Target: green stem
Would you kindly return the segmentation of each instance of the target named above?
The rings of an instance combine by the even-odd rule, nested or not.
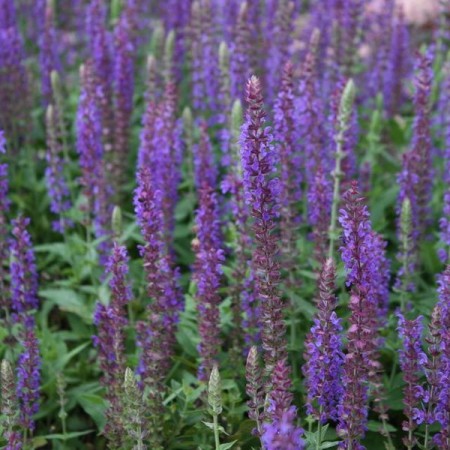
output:
[[[336,240],[337,226],[337,216],[340,197],[340,191],[341,179],[343,175],[341,168],[341,163],[345,156],[343,149],[344,135],[345,129],[342,129],[339,133],[337,137],[337,146],[335,156],[336,159],[335,168],[333,172],[334,181],[333,198],[332,205],[331,218],[329,232],[329,258],[333,260],[334,249],[334,245]]]
[[[213,416],[213,421],[214,427],[213,425],[214,431],[215,445],[215,449],[218,450],[220,450],[219,430],[218,421],[218,416],[219,415],[215,414]]]
[[[316,442],[316,450],[320,450],[322,443],[322,428],[321,417],[323,412],[323,408],[324,407],[320,406],[319,411],[319,416],[317,432],[318,436]]]

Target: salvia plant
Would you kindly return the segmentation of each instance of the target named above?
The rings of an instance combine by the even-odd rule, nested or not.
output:
[[[331,448],[350,450],[450,450],[450,2],[446,0],[113,0],[0,0],[0,447],[9,450],[55,449],[168,450],[319,450]]]

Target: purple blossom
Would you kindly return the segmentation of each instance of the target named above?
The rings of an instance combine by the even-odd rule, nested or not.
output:
[[[409,32],[405,20],[403,9],[399,7],[394,19],[387,67],[384,85],[384,90],[383,95],[386,106],[386,110],[391,117],[398,112],[404,98],[404,92],[403,92],[405,80],[411,69],[411,61],[409,37]]]
[[[293,74],[294,69],[291,62],[287,62],[283,69],[280,91],[275,101],[274,114],[274,138],[278,142],[280,169],[279,197],[280,201],[280,225],[284,267],[289,274],[298,260],[298,252],[296,246],[296,230],[299,220],[298,208],[301,198],[300,180],[298,175],[300,171],[298,149],[296,144]]]
[[[167,372],[173,350],[175,327],[178,320],[178,316],[183,306],[182,299],[178,286],[178,271],[172,267],[171,258],[164,239],[163,217],[161,204],[163,196],[161,191],[155,189],[151,182],[153,175],[147,166],[138,173],[138,186],[135,192],[134,203],[137,218],[145,244],[139,247],[139,251],[143,259],[146,276],[148,297],[152,298],[153,302],[148,307],[148,317],[146,321],[142,321],[137,324],[138,332],[138,344],[142,349],[142,353],[138,371],[141,375],[143,381],[153,386],[159,386]]]
[[[211,19],[213,17],[211,9],[211,4],[210,0],[203,0],[203,2],[197,1],[192,2],[191,16],[191,20],[189,28],[189,35],[190,49],[192,65],[191,69],[192,79],[192,99],[194,109],[203,114],[207,112],[213,115],[213,121],[217,121],[215,115],[217,112],[219,93],[219,71],[217,54],[218,44],[215,38],[214,28]]]
[[[267,21],[265,31],[265,35],[267,36],[268,54],[265,62],[266,66],[266,75],[265,79],[266,83],[267,95],[269,102],[273,101],[276,89],[280,82],[280,72],[279,68],[283,66],[288,61],[290,52],[290,46],[292,38],[293,22],[293,3],[289,1],[276,2],[275,10],[266,12]],[[274,23],[270,24],[271,18],[274,18]]]
[[[21,343],[24,351],[19,356],[17,367],[17,385],[16,390],[19,401],[20,417],[20,422],[21,426],[33,432],[35,428],[35,423],[32,416],[38,412],[39,408],[40,373],[41,361],[39,353],[39,343],[35,334],[35,329],[34,320],[28,320],[28,325],[24,331],[23,339]],[[29,319],[33,319],[31,316]]]
[[[279,187],[279,181],[272,177],[275,167],[275,151],[272,145],[272,138],[269,128],[265,125],[266,115],[263,109],[263,101],[260,82],[257,77],[251,77],[247,85],[247,99],[248,107],[241,135],[241,152],[245,198],[254,219],[253,226],[256,247],[253,254],[253,265],[256,278],[255,282],[256,288],[262,307],[261,321],[262,325],[262,339],[267,373],[271,373],[276,362],[286,357],[285,324],[283,318],[283,303],[278,293],[279,273],[279,264],[277,260],[278,248],[274,233]]]
[[[51,212],[58,215],[59,219],[52,224],[54,230],[62,233],[73,224],[66,216],[68,211],[71,207],[70,194],[69,189],[64,174],[64,159],[59,126],[59,116],[60,112],[55,105],[50,105],[47,110],[46,119],[46,135],[47,150],[46,155],[47,167],[45,173],[46,181],[51,203]]]
[[[303,433],[301,428],[297,427],[294,422],[296,417],[296,412],[295,407],[291,407],[288,411],[285,411],[280,419],[268,424],[263,424],[263,432],[261,440],[266,450],[301,450],[305,448],[305,444],[301,437]]]
[[[439,222],[441,243],[443,244],[443,248],[439,249],[438,253],[442,262],[447,262],[450,249],[450,190],[448,186],[450,183],[450,111],[448,110],[450,91],[450,73],[446,73],[450,70],[449,64],[444,69],[446,76],[442,84],[439,106],[439,111],[444,113],[440,118],[439,128],[444,136],[443,169],[443,177],[447,186],[445,192],[444,192],[442,216]]]
[[[57,37],[54,25],[53,9],[49,3],[48,5],[44,6],[45,10],[44,15],[44,26],[39,37],[39,47],[40,49],[39,58],[41,73],[42,94],[44,99],[45,105],[49,105],[52,101],[53,96],[51,82],[51,72],[54,71],[60,72],[61,68],[57,48]]]
[[[421,402],[425,400],[425,391],[421,383],[420,379],[424,372],[424,367],[428,360],[427,355],[422,351],[421,339],[423,328],[421,315],[414,320],[406,320],[401,313],[396,313],[399,320],[399,325],[398,329],[403,345],[400,351],[400,366],[403,372],[403,377],[406,384],[404,391],[404,402],[405,406],[404,413],[407,419],[402,426],[403,430],[408,432],[408,436],[404,438],[404,445],[411,449],[417,443],[416,439],[413,435],[413,431],[424,421],[424,413],[421,406]]]
[[[200,137],[198,145],[194,145],[193,152],[195,175],[195,180],[198,190],[205,186],[215,187],[218,177],[217,168],[214,161],[214,157],[206,123],[202,121],[199,126],[200,130]]]
[[[303,430],[295,425],[296,417],[297,416],[296,409],[292,404],[293,395],[290,391],[291,387],[290,374],[290,370],[286,360],[280,360],[276,364],[271,375],[270,382],[270,389],[268,399],[268,405],[266,415],[269,422],[262,425],[262,430],[261,441],[266,449],[271,450],[282,450],[287,449],[296,450],[300,450],[304,448],[304,444],[301,438]]]
[[[113,46],[112,37],[106,28],[107,10],[102,0],[92,0],[87,8],[86,15],[88,43],[88,47],[91,60],[96,81],[99,87],[96,91],[97,100],[101,114],[103,141],[106,153],[112,152],[113,142],[114,110],[112,106],[113,96],[112,90],[113,82],[113,63],[112,59]]]
[[[344,440],[341,448],[360,448],[359,440],[364,436],[368,418],[368,383],[372,382],[376,386],[379,382],[380,365],[377,352],[380,345],[380,339],[378,332],[381,323],[379,316],[380,301],[377,283],[377,272],[382,270],[381,258],[372,258],[379,245],[378,239],[371,229],[371,225],[368,210],[358,192],[357,183],[353,182],[351,187],[343,196],[344,205],[340,212],[339,220],[343,229],[343,244],[341,248],[341,253],[347,274],[347,285],[351,287],[349,307],[351,314],[349,319],[348,344],[344,362],[343,380],[344,392],[338,410],[339,420],[338,431]]]
[[[312,235],[314,243],[314,252],[315,258],[319,263],[324,261],[329,251],[329,226],[331,219],[331,213],[333,190],[332,183],[330,177],[326,175],[321,165],[317,169],[316,173],[309,187],[307,195],[307,199],[309,207],[308,215],[310,224],[312,228]]]
[[[319,289],[319,296],[317,306],[318,311],[314,319],[314,324],[307,337],[305,355],[306,364],[303,369],[306,378],[307,396],[307,411],[309,415],[314,414],[323,423],[329,420],[338,421],[338,415],[337,407],[343,392],[343,387],[341,381],[344,356],[342,349],[341,335],[342,329],[341,321],[336,314],[337,299],[334,293],[335,289],[336,269],[332,260],[328,259],[324,262],[318,283]]]
[[[125,11],[121,15],[114,31],[114,51],[113,80],[115,100],[114,109],[114,153],[112,163],[112,172],[118,177],[116,181],[116,188],[118,189],[123,181],[124,173],[127,166],[127,162],[129,153],[129,145],[130,123],[133,106],[134,78],[134,60],[135,44],[133,38],[132,27],[129,16]]]
[[[437,332],[439,333],[441,341],[440,348],[441,354],[438,361],[437,376],[437,403],[435,409],[435,417],[441,426],[441,430],[435,439],[442,445],[438,448],[446,448],[450,439],[450,384],[449,380],[450,368],[450,276],[450,267],[448,264],[444,272],[438,279],[438,285],[439,301],[437,306],[440,313],[440,328]]]
[[[250,33],[249,12],[248,4],[245,0],[240,6],[234,30],[234,38],[230,48],[231,64],[230,68],[231,74],[231,92],[232,98],[242,99],[244,96],[244,91],[245,83],[251,74],[250,66],[251,32]]]
[[[7,218],[6,216],[10,208],[10,201],[8,197],[9,188],[8,169],[8,164],[0,164],[0,234],[3,236],[7,236]],[[2,263],[0,266],[0,308],[9,308],[9,302],[8,295],[5,288],[6,271]],[[5,261],[9,260],[9,254],[10,252],[7,240],[1,238],[0,243],[0,260]],[[6,151],[6,140],[3,131],[0,129],[0,154],[4,154]]]
[[[103,374],[100,382],[106,389],[106,398],[109,403],[106,413],[108,420],[104,431],[109,440],[121,443],[122,427],[119,419],[122,413],[121,397],[121,388],[126,367],[125,352],[125,340],[124,329],[127,324],[125,307],[131,299],[131,291],[126,279],[128,272],[128,255],[125,247],[121,246],[116,242],[106,268],[106,274],[111,276],[109,284],[111,291],[110,301],[108,306],[98,302],[94,316],[94,324],[98,327],[97,335],[93,337],[94,344],[98,349],[100,368]]]
[[[196,254],[194,276],[197,286],[197,292],[196,296],[199,314],[199,320],[198,324],[200,337],[199,351],[201,359],[199,370],[199,376],[201,380],[207,380],[220,350],[221,343],[220,334],[220,320],[219,307],[221,300],[218,290],[220,286],[222,273],[221,265],[224,260],[224,253],[222,247],[222,240],[219,204],[217,194],[214,189],[217,183],[216,179],[217,175],[216,169],[212,160],[212,151],[207,138],[206,129],[203,127],[201,141],[195,157],[196,178],[198,185],[199,206],[196,212],[196,226],[197,236],[193,246]]]
[[[102,142],[101,121],[95,95],[95,89],[92,66],[87,64],[81,72],[82,84],[77,113],[77,138],[76,145],[82,174],[81,181],[83,192],[88,201],[88,209],[93,221],[95,235],[97,239],[107,237],[109,233],[109,226],[112,209],[110,198],[111,192],[105,176],[104,163],[104,152]],[[105,240],[98,245],[101,253],[101,261],[105,263],[110,244]]]
[[[413,129],[412,149],[403,156],[403,168],[398,178],[400,189],[398,200],[397,213],[399,217],[404,200],[408,198],[411,208],[411,239],[412,255],[399,254],[400,261],[408,257],[413,271],[417,261],[417,252],[421,240],[426,236],[426,228],[430,221],[430,207],[433,172],[431,154],[430,115],[430,96],[433,77],[431,66],[432,62],[430,57],[426,55],[421,55],[418,60],[417,74],[415,78],[416,91],[414,100],[415,114]],[[403,275],[400,271],[399,278]]]
[[[10,266],[11,278],[11,308],[15,316],[15,320],[24,323],[26,315],[32,310],[38,308],[38,299],[37,295],[38,285],[38,278],[33,247],[30,235],[26,228],[30,222],[29,218],[20,217],[12,222],[12,232],[13,238],[10,245],[11,257],[12,258]]]
[[[7,132],[11,143],[16,145],[22,142],[29,125],[28,121],[30,100],[29,95],[29,86],[27,73],[24,65],[25,55],[23,41],[16,23],[12,23],[13,18],[8,15],[4,19],[4,26],[0,26],[0,102],[2,106],[0,113],[0,127]],[[5,6],[5,11],[9,10],[10,6]],[[20,91],[20,96],[15,95]],[[6,1],[5,3],[9,4],[12,2]]]

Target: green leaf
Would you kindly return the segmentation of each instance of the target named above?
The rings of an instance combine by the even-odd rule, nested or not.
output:
[[[227,450],[231,448],[232,448],[232,446],[238,441],[234,440],[236,441],[233,441],[229,443],[220,444],[219,449],[222,450]]]
[[[101,397],[97,395],[93,394],[82,394],[77,398],[78,402],[85,411],[94,421],[100,429],[104,428],[106,422],[105,413],[106,408],[106,404],[105,400]]]
[[[59,440],[66,441],[72,439],[89,434],[94,432],[96,431],[92,429],[90,430],[80,431],[76,432],[72,432],[64,434],[60,433],[61,434],[51,434],[43,436],[42,438],[50,440]]]
[[[69,289],[48,289],[39,291],[39,296],[40,296],[50,300],[56,304],[62,312],[63,311],[70,312],[75,314],[82,318],[85,322],[91,324],[92,322],[92,311],[86,307],[86,301],[76,291]]]

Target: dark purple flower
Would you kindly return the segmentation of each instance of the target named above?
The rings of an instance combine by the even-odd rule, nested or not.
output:
[[[35,334],[35,329],[34,320],[28,320],[28,325],[25,329],[21,343],[23,350],[19,357],[17,367],[17,383],[16,390],[19,401],[20,417],[20,422],[21,426],[33,432],[35,428],[35,423],[32,416],[37,413],[39,408],[40,373],[41,361],[39,351],[39,343]]]
[[[336,271],[333,261],[328,258],[323,265],[319,280],[319,296],[317,304],[318,311],[315,317],[313,326],[307,337],[305,355],[306,365],[302,368],[306,378],[307,396],[307,411],[309,415],[313,414],[323,423],[329,420],[338,421],[337,407],[343,392],[341,379],[343,362],[344,358],[341,339],[342,325],[336,314],[337,299],[334,293],[336,289],[335,283]]]
[[[256,246],[253,256],[253,264],[256,288],[262,307],[261,321],[262,325],[262,338],[266,371],[270,374],[276,362],[286,357],[286,345],[285,334],[286,326],[283,319],[283,303],[278,292],[279,274],[279,264],[277,260],[278,247],[274,233],[277,210],[277,200],[279,192],[279,181],[272,176],[275,169],[275,151],[272,145],[272,138],[269,128],[265,125],[266,115],[263,109],[263,101],[260,82],[257,77],[252,77],[247,83],[247,100],[248,106],[245,123],[242,128],[241,141],[241,151],[244,189],[246,202],[254,219],[253,228]]]
[[[428,359],[421,346],[421,339],[423,328],[421,315],[414,320],[406,320],[401,313],[397,313],[399,321],[398,331],[404,345],[400,351],[400,366],[403,372],[403,377],[406,384],[404,391],[404,402],[405,406],[404,411],[407,421],[404,421],[402,426],[403,430],[408,432],[408,436],[404,438],[404,444],[409,448],[413,448],[417,442],[413,434],[414,430],[424,421],[424,413],[422,409],[422,402],[425,398],[425,391],[420,380],[424,372],[424,367]]]
[[[30,235],[26,228],[31,221],[27,218],[20,217],[12,222],[12,231],[13,237],[10,248],[12,261],[10,265],[11,279],[11,308],[16,317],[17,321],[24,322],[25,316],[32,310],[38,308],[38,299],[37,295],[38,283],[38,278],[33,247]]]

